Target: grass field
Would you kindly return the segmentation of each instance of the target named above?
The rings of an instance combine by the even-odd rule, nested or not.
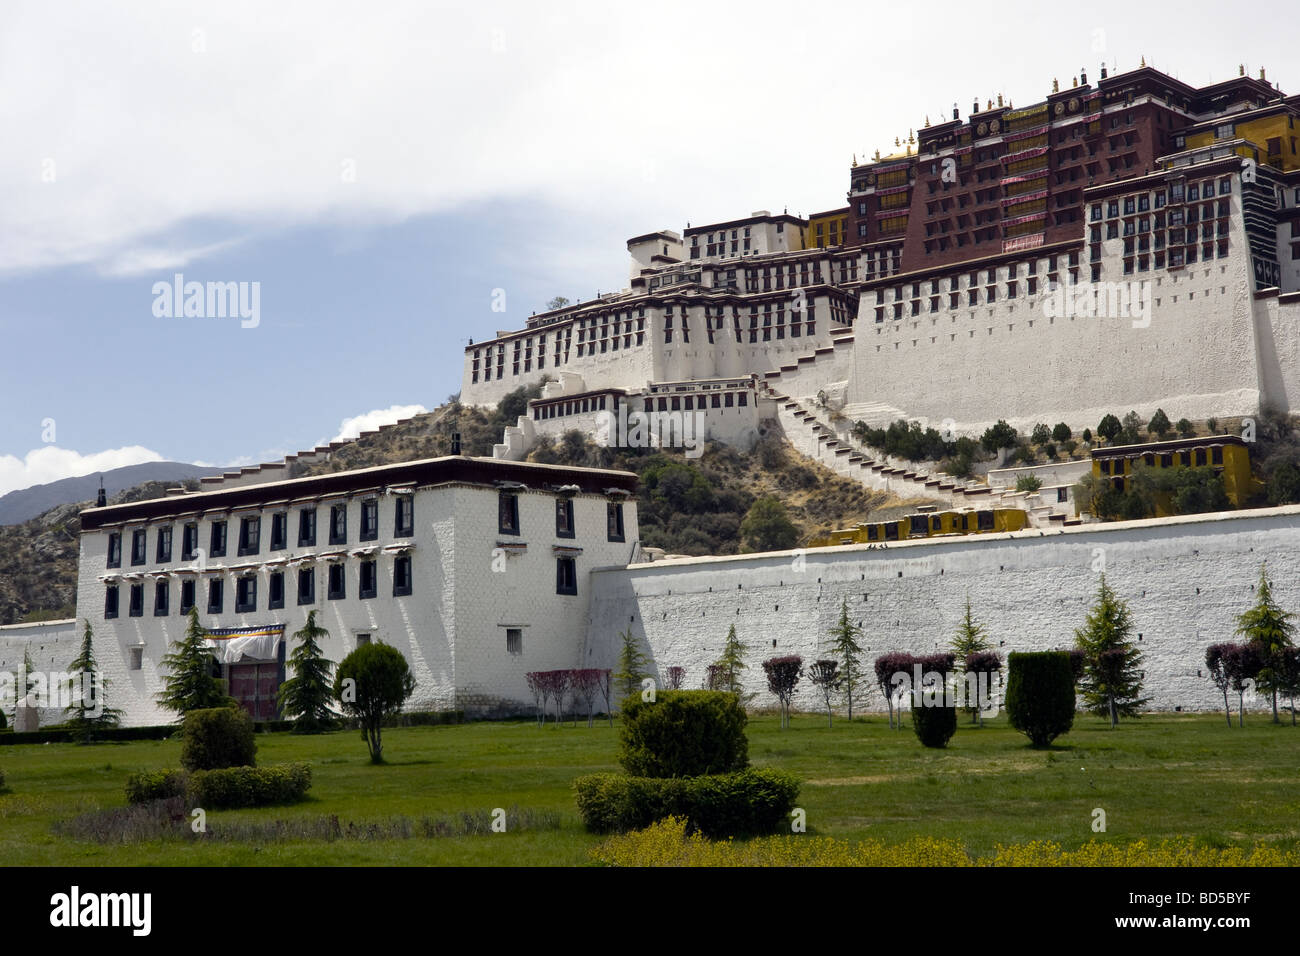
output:
[[[1211,846],[1300,846],[1300,730],[1257,716],[1243,728],[1228,728],[1222,715],[1161,715],[1125,722],[1116,731],[1096,718],[1082,717],[1052,751],[1032,751],[1002,717],[977,730],[963,723],[947,751],[925,750],[909,729],[890,731],[883,716],[826,726],[825,717],[797,714],[785,732],[773,716],[755,716],[748,727],[751,763],[791,770],[804,780],[799,804],[807,813],[808,832],[848,839],[876,838],[892,844],[917,835],[952,838],[979,855],[998,845],[1050,839],[1069,849],[1093,839],[1121,842],[1189,836]],[[599,838],[583,832],[571,793],[574,776],[616,768],[617,728],[519,723],[389,729],[384,736],[387,765],[371,766],[356,732],[304,737],[281,734],[258,736],[260,764],[306,760],[315,779],[307,802],[288,806],[208,814],[209,826],[324,814],[359,823],[515,807],[556,812],[559,824],[532,832],[377,840],[345,839],[263,843],[161,840],[125,845],[104,845],[57,835],[54,824],[92,809],[125,806],[124,782],[133,770],[178,766],[177,740],[88,745],[0,746],[7,789],[0,792],[0,857],[6,865],[585,865]],[[1106,811],[1106,833],[1092,832],[1094,808]]]

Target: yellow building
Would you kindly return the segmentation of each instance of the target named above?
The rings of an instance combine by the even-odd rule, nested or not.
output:
[[[849,208],[845,208],[814,214],[809,217],[805,233],[805,248],[833,248],[844,244],[847,240]]]
[[[1248,446],[1239,436],[1220,435],[1196,438],[1094,448],[1092,452],[1092,473],[1095,478],[1108,480],[1116,491],[1126,492],[1138,467],[1169,469],[1179,467],[1211,467],[1222,477],[1226,496],[1235,508],[1245,507],[1253,497],[1263,491],[1263,484],[1252,474]],[[1168,493],[1158,492],[1155,497],[1156,518],[1173,514]]]
[[[853,528],[833,530],[827,534],[816,536],[809,541],[807,547],[827,547],[843,545],[887,542],[941,536],[1020,531],[1029,525],[1026,512],[1020,509],[997,509],[972,511],[953,511],[918,513],[889,521],[860,524]]]
[[[1246,140],[1246,144],[1238,145],[1234,152],[1282,171],[1300,170],[1300,122],[1294,109],[1283,104],[1272,105],[1240,114],[1221,117],[1185,135],[1184,149],[1189,150],[1209,146],[1218,141]]]

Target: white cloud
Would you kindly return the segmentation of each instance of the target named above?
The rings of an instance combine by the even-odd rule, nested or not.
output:
[[[385,409],[376,409],[354,417],[344,419],[340,424],[338,433],[328,441],[341,441],[356,438],[363,431],[375,429],[380,426],[429,411],[422,405],[395,405]]]
[[[163,248],[152,248],[140,247],[128,249],[113,256],[98,266],[101,275],[114,278],[141,275],[151,275],[182,268],[190,263],[238,245],[241,240],[232,239],[190,248],[167,247]]]
[[[84,455],[76,451],[50,445],[28,452],[24,458],[8,455],[0,456],[0,494],[66,478],[82,476],[125,466],[165,460],[160,454],[141,446],[128,446]]]

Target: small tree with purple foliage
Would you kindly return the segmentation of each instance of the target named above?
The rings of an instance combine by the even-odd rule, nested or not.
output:
[[[808,676],[812,683],[820,689],[824,697],[828,718],[828,727],[833,726],[831,699],[832,693],[840,686],[839,662],[835,660],[819,660],[809,667]]]
[[[784,729],[789,727],[789,710],[791,701],[802,673],[802,658],[796,655],[772,658],[764,662],[763,666],[767,679],[769,690],[778,697],[780,706],[781,726]]]

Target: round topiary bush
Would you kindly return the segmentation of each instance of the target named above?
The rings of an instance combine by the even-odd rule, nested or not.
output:
[[[1070,655],[1060,651],[1010,653],[1008,657],[1009,673],[1005,698],[1006,707],[1011,725],[1029,737],[1032,745],[1037,748],[1047,747],[1057,736],[1068,732],[1072,725],[1075,711],[1074,675]]]
[[[957,708],[948,706],[913,706],[911,711],[913,728],[917,737],[924,746],[932,748],[944,748],[955,732],[957,725]]]
[[[620,729],[620,764],[633,776],[661,778],[717,774],[740,770],[748,766],[747,739],[744,732],[747,716],[735,695],[724,691],[658,691],[655,700],[647,702],[636,696],[623,702]]]
[[[254,766],[256,746],[252,719],[240,708],[236,706],[194,710],[186,714],[182,730],[181,764],[188,771],[221,769],[240,766]]]

